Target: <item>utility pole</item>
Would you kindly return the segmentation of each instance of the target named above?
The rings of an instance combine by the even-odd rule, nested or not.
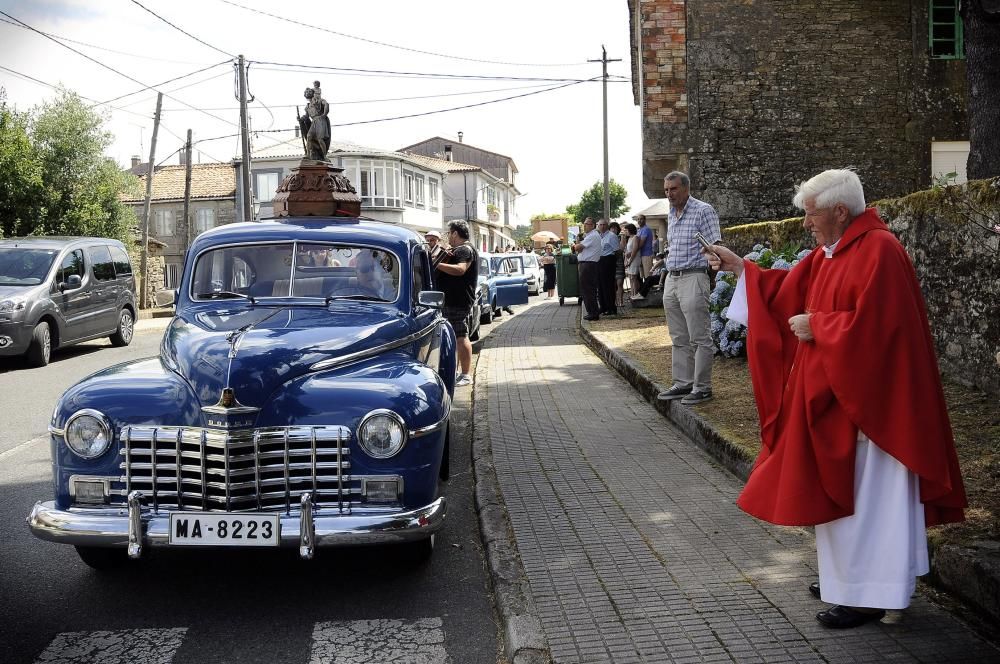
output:
[[[238,57],[239,98],[240,106],[240,125],[242,149],[242,176],[241,180],[243,216],[244,220],[251,221],[255,220],[251,203],[251,172],[250,149],[247,104],[247,88],[246,71],[244,57],[241,53]]]
[[[603,215],[610,223],[610,199],[609,176],[608,153],[608,123],[607,100],[607,84],[608,80],[607,65],[610,62],[621,62],[620,58],[609,60],[607,57],[606,48],[602,44],[602,58],[599,60],[590,60],[587,62],[601,62],[603,70],[603,156],[604,177],[603,179],[604,201],[604,208]]]
[[[140,309],[148,308],[148,254],[149,232],[149,221],[151,201],[152,183],[153,179],[157,138],[160,120],[163,94],[158,93],[148,166],[148,171],[146,175],[146,189],[144,205],[143,226],[140,271],[142,286],[140,297]]]
[[[185,250],[190,247],[193,238],[190,211],[190,199],[192,172],[192,130],[188,128],[185,147],[185,183],[183,213],[186,226],[186,241]]]

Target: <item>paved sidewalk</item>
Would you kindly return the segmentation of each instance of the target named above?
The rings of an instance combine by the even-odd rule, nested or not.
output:
[[[813,538],[809,530],[769,526],[744,514],[734,505],[741,483],[683,436],[583,344],[575,331],[581,308],[542,301],[508,319],[491,332],[479,356],[474,427],[491,444],[496,473],[538,618],[554,662],[872,662],[895,661],[955,662],[1000,661],[1000,653],[951,615],[918,595],[906,612],[890,612],[883,622],[841,632],[820,627],[813,615],[826,606],[810,596],[805,586],[817,578]]]

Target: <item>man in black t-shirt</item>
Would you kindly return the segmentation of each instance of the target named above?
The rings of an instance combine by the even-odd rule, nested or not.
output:
[[[445,304],[443,313],[454,329],[457,340],[457,353],[461,372],[456,382],[456,386],[463,386],[472,384],[471,374],[472,346],[468,338],[467,320],[475,300],[478,281],[478,253],[469,241],[470,235],[468,226],[464,220],[449,221],[447,240],[450,246],[444,258],[439,261],[434,272],[434,279],[437,286],[445,295]]]

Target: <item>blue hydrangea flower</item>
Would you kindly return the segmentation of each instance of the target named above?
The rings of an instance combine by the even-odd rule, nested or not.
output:
[[[758,243],[753,246],[752,251],[755,252],[760,252],[764,251],[765,247],[763,244]]]
[[[758,262],[761,257],[761,253],[758,251],[751,251],[750,253],[744,256],[744,260],[749,260],[754,262]]]
[[[798,260],[802,260],[808,256],[811,252],[811,250],[807,249],[802,249],[797,255]]]
[[[793,265],[783,258],[779,257],[773,262],[771,267],[774,269],[790,270]]]

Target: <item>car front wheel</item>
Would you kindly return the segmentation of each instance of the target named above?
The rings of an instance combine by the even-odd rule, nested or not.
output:
[[[134,318],[132,313],[128,308],[123,308],[119,317],[119,324],[116,332],[109,337],[109,339],[112,345],[118,347],[128,346],[133,338],[134,330]]]
[[[31,342],[25,356],[29,365],[33,367],[42,367],[47,365],[50,361],[52,348],[50,327],[47,322],[41,321],[33,330]]]

